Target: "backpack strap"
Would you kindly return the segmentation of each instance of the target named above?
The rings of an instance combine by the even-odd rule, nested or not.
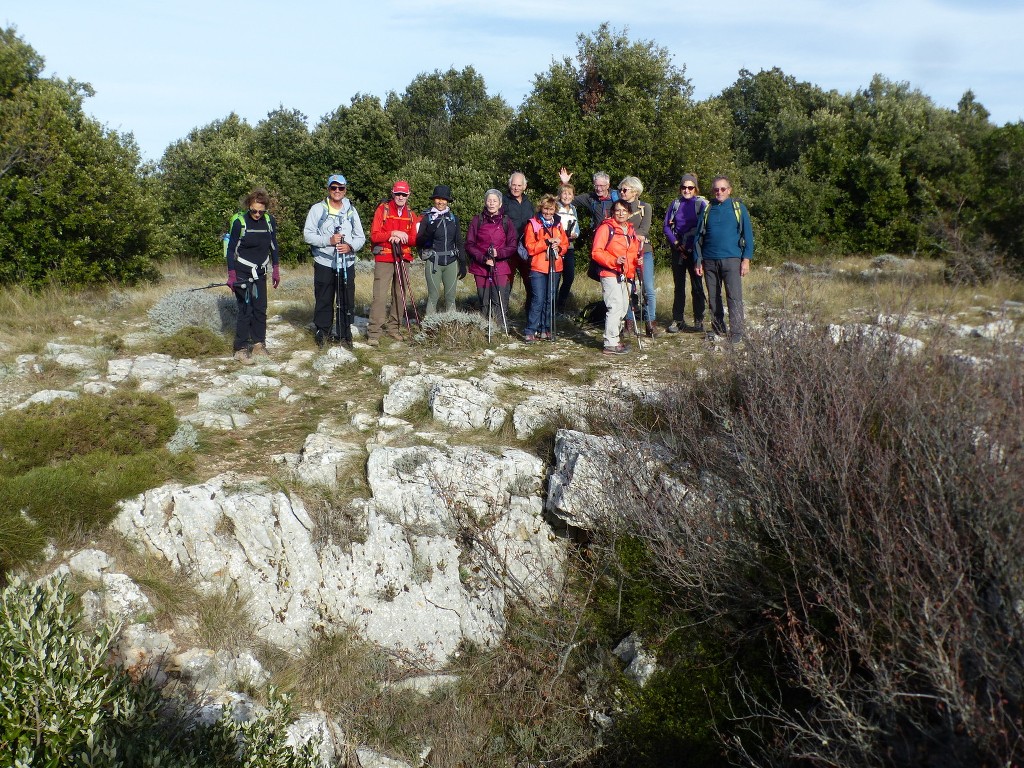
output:
[[[741,207],[740,203],[736,198],[731,198],[732,205],[737,224],[738,245],[741,251],[745,250],[745,239],[743,235]],[[702,238],[706,233],[706,228],[710,207],[709,203],[704,206],[696,238]]]

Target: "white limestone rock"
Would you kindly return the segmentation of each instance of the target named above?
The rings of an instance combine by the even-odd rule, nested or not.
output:
[[[350,466],[353,459],[361,456],[363,451],[362,446],[317,432],[307,436],[302,449],[298,454],[282,454],[271,458],[287,465],[295,478],[304,483],[324,485],[330,487],[337,487],[340,472]]]
[[[122,620],[132,620],[143,614],[152,612],[153,606],[141,589],[129,576],[119,573],[104,573],[101,577],[102,587],[100,591],[102,613],[107,617]]]
[[[619,643],[612,652],[616,656],[625,664],[624,674],[642,687],[647,683],[658,667],[657,657],[654,653],[645,648],[641,639],[637,633],[633,632]]]
[[[570,525],[581,529],[591,529],[600,520],[615,514],[615,506],[605,493],[610,484],[611,476],[608,470],[610,463],[625,450],[625,446],[613,436],[595,436],[572,430],[559,430],[556,435],[555,446],[555,465],[549,475],[546,505],[550,512]]]
[[[80,371],[95,369],[99,364],[103,356],[103,350],[93,347],[50,342],[46,344],[44,355],[64,367]]]
[[[74,400],[80,398],[77,392],[65,390],[43,390],[33,394],[24,401],[13,407],[16,409],[25,409],[34,404],[39,403],[47,404],[59,400]]]
[[[86,549],[78,552],[68,560],[68,566],[71,573],[79,577],[95,582],[99,582],[104,572],[113,566],[113,559],[103,551],[95,549]]]
[[[107,377],[110,382],[119,383],[131,378],[138,380],[140,390],[146,392],[156,392],[170,383],[186,379],[200,374],[201,368],[192,359],[177,359],[165,354],[154,353],[131,358],[110,359],[107,364]]]
[[[354,354],[343,346],[339,345],[335,346],[331,346],[322,354],[316,357],[312,364],[312,369],[316,372],[323,375],[328,375],[334,373],[337,369],[359,362]]]
[[[459,430],[485,427],[491,432],[499,430],[507,417],[507,412],[493,395],[477,386],[474,382],[456,379],[441,379],[433,384],[429,390],[428,401],[434,419],[446,425]]]
[[[434,385],[443,380],[440,376],[433,374],[415,374],[410,376],[404,376],[391,384],[388,392],[383,398],[382,406],[384,414],[395,416],[403,416],[417,403],[426,399]]]

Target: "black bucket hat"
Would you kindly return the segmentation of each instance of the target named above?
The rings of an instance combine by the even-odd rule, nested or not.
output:
[[[453,201],[452,193],[450,187],[446,185],[436,185],[431,195],[431,199],[438,198],[444,199],[449,202]]]

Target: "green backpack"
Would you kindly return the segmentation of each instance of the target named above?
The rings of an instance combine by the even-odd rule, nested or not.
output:
[[[223,247],[223,255],[226,261],[230,238],[230,234],[235,221],[239,221],[241,226],[239,238],[239,244],[245,235],[246,231],[245,211],[235,214],[229,221],[228,231],[222,235]],[[273,233],[274,229],[273,220],[269,213],[264,213],[263,215],[267,222],[268,232]]]

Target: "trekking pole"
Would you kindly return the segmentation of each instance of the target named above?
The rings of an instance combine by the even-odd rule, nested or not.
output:
[[[400,271],[404,281],[405,291],[409,299],[417,326],[419,326],[420,322],[415,297],[412,291],[411,284],[409,277],[409,272],[407,264],[403,259],[400,264]]]
[[[485,282],[484,299],[487,305],[487,336],[488,344],[490,344],[492,339],[492,317],[493,303],[492,299],[493,295],[493,265],[488,267],[488,272]]]
[[[347,293],[348,278],[344,255],[336,250],[336,314],[337,338],[351,345],[352,341],[351,331],[350,310]],[[340,226],[335,228],[335,232],[340,235],[339,247],[346,242]]]
[[[498,297],[498,302],[500,313],[502,318],[505,335],[508,336],[509,334],[508,326],[504,301],[502,297],[502,293],[492,277],[492,284],[493,284]]]
[[[557,249],[553,242],[549,240],[548,249],[548,289],[547,312],[549,317],[550,339],[552,342],[556,341],[556,322],[555,313],[556,295],[554,278],[557,273],[555,269],[555,261],[558,257]]]
[[[212,283],[208,285],[200,287],[189,289],[185,292],[191,292],[204,290],[215,287],[220,287],[225,286],[230,287],[226,281],[221,283]]]
[[[402,315],[405,319],[406,327],[411,329],[411,323],[409,317],[407,300],[402,279],[400,266],[401,258],[401,247],[392,242],[391,246],[395,273],[394,278],[396,286],[396,293],[401,293]]]
[[[641,338],[642,334],[639,330],[640,317],[642,317],[643,307],[643,301],[641,293],[637,291],[637,279],[635,274],[630,282],[631,290],[630,305],[634,315],[634,331],[636,338],[639,351],[643,351],[642,339]]]

